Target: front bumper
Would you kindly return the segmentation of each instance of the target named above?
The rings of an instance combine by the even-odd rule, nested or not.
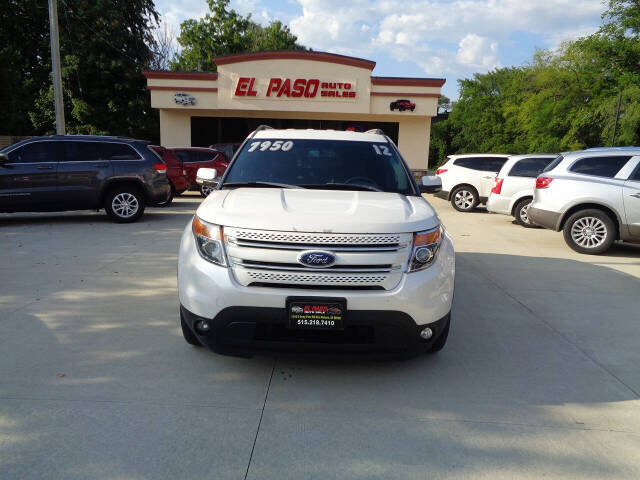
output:
[[[181,305],[181,317],[203,345],[216,353],[238,355],[250,355],[258,353],[282,353],[309,354],[334,353],[352,355],[363,354],[392,355],[418,354],[428,351],[443,331],[450,320],[450,314],[428,325],[435,332],[429,340],[420,339],[419,332],[425,327],[417,325],[405,312],[393,311],[347,310],[345,318],[345,328],[339,331],[321,330],[297,330],[288,328],[286,308],[238,307],[229,307],[222,310],[212,319],[206,318],[211,326],[209,331],[204,334],[198,332],[194,326],[197,321],[206,319],[189,311]]]
[[[531,221],[536,225],[541,226],[545,228],[557,231],[561,228],[560,227],[561,213],[540,209],[533,206],[530,206],[528,210],[528,216]]]
[[[314,289],[243,286],[235,280],[232,269],[218,266],[203,259],[197,252],[190,223],[184,231],[180,247],[178,267],[178,285],[180,304],[190,314],[212,320],[221,318],[228,323],[228,316],[244,317],[246,312],[254,319],[264,316],[280,324],[286,321],[285,309],[287,296],[318,297],[346,297],[349,319],[359,322],[374,317],[377,322],[394,324],[399,322],[411,326],[412,331],[419,326],[432,325],[446,317],[451,310],[454,289],[455,259],[451,239],[445,234],[436,260],[430,267],[422,271],[403,274],[397,286],[389,290]]]

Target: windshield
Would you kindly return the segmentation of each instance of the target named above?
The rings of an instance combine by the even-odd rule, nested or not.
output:
[[[247,141],[228,171],[223,187],[233,184],[260,183],[276,183],[309,188],[319,188],[376,190],[399,193],[407,195],[413,194],[411,183],[402,161],[389,144],[357,141],[346,141],[298,139],[261,139]]]

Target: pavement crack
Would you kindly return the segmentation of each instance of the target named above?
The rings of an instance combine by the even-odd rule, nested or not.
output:
[[[244,480],[247,479],[254,452],[262,421],[267,402],[268,397],[269,393],[277,362],[277,358],[274,358],[271,372],[263,404],[259,420],[251,451],[250,456],[244,476]]]

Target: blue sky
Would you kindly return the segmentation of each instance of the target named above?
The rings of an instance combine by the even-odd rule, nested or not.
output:
[[[449,0],[231,0],[231,7],[244,14],[251,13],[254,20],[262,24],[278,19],[287,24],[302,44],[315,50],[355,56],[376,61],[375,76],[442,77],[448,79],[442,93],[454,99],[458,96],[457,79],[470,77],[475,71],[483,73],[498,67],[521,65],[528,62],[537,48],[556,48],[561,42],[594,32],[601,23],[601,14],[605,7],[600,0]],[[200,18],[209,10],[205,0],[156,0],[156,6],[169,26],[178,32],[180,22],[188,18]]]

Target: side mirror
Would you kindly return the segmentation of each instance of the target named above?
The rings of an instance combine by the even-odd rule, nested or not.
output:
[[[9,159],[7,154],[3,153],[0,153],[0,166],[9,163]]]
[[[442,191],[442,181],[440,177],[434,176],[422,176],[422,185],[419,185],[419,189],[421,193],[436,193]]]
[[[196,183],[200,184],[211,185],[218,183],[219,179],[216,169],[208,168],[199,168],[197,172]]]

